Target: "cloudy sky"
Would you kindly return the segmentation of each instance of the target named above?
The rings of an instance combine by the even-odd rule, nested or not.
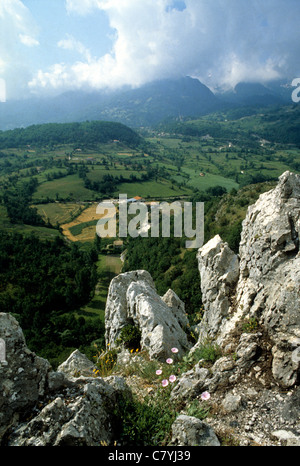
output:
[[[300,76],[300,0],[0,0],[0,101],[36,95],[52,95],[72,89],[89,89],[117,88],[123,85],[137,86],[158,78],[186,76],[196,77],[213,89],[218,86],[229,87],[241,81],[254,81],[265,82],[279,78],[293,79]]]

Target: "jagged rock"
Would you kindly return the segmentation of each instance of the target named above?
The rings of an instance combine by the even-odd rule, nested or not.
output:
[[[225,411],[229,413],[235,412],[239,410],[241,408],[242,404],[242,397],[239,395],[233,395],[232,393],[228,393],[222,403],[222,406]]]
[[[220,443],[212,428],[197,418],[185,415],[180,415],[175,421],[172,426],[172,436],[171,445],[180,446],[220,446]]]
[[[189,322],[187,316],[185,312],[185,304],[184,304],[173,290],[169,289],[162,298],[162,299],[172,310],[172,312],[180,324],[182,328],[186,328]]]
[[[231,310],[231,304],[230,300],[239,276],[239,260],[236,254],[231,251],[227,244],[223,242],[219,235],[217,235],[200,249],[197,256],[201,282],[202,296],[202,301],[206,312],[198,329],[199,335],[199,341],[203,341],[206,337],[214,338],[220,330],[221,326],[226,322]]]
[[[300,265],[299,242],[300,218],[300,176],[286,171],[279,179],[278,185],[272,190],[261,195],[256,203],[249,207],[243,224],[239,254],[239,259],[218,236],[214,238],[199,250],[198,257],[202,292],[205,311],[204,318],[200,325],[199,344],[208,336],[213,337],[222,348],[231,343],[233,336],[244,323],[250,320],[263,330],[264,338],[269,338],[272,343],[272,373],[275,380],[283,387],[292,387],[299,377],[300,359],[292,356],[300,345]]]
[[[193,368],[182,375],[172,390],[171,395],[171,400],[191,399],[195,398],[202,392],[208,389],[209,381],[209,375],[210,373],[208,369],[201,367],[201,361],[199,361]]]
[[[4,313],[0,313],[0,337],[5,343],[7,365],[0,365],[0,440],[12,424],[18,422],[20,415],[30,411],[36,403],[39,398],[44,395],[47,384],[47,378],[48,374],[51,369],[49,362],[29,350],[26,345],[23,333],[18,323],[14,317],[9,314]]]
[[[94,365],[82,354],[78,351],[74,351],[68,359],[60,366],[58,371],[52,371],[49,362],[37,356],[27,348],[23,333],[16,319],[9,314],[0,313],[0,337],[5,343],[7,364],[0,366],[0,444],[6,436],[5,444],[12,446],[97,446],[111,443],[116,434],[116,425],[113,412],[120,395],[130,397],[131,393],[122,377],[111,376],[104,379],[99,377],[91,377]]]
[[[118,338],[123,327],[131,322],[141,330],[141,348],[148,350],[150,358],[164,360],[171,354],[171,348],[176,347],[179,351],[179,356],[183,354],[186,350],[190,348],[185,331],[180,324],[186,322],[186,317],[184,311],[184,306],[176,295],[170,291],[163,299],[157,294],[153,280],[149,273],[145,271],[135,271],[121,274],[114,278],[111,283],[109,288],[105,313],[106,337],[106,342],[112,348],[116,346]]]
[[[58,368],[57,371],[65,374],[72,377],[79,377],[80,375],[87,376],[93,376],[96,366],[83,354],[79,350],[75,350],[68,358],[68,359],[61,364]]]
[[[261,334],[241,334],[237,348],[234,359],[231,355],[219,357],[210,369],[204,368],[202,359],[190,370],[182,375],[178,381],[177,385],[173,389],[171,393],[171,398],[175,400],[182,400],[191,399],[199,396],[202,392],[207,390],[212,393],[223,387],[227,387],[233,384],[250,371],[257,358],[258,348],[257,342]]]
[[[117,402],[117,395],[123,390],[127,389],[125,385],[119,382],[112,385],[105,380],[100,378],[86,378],[82,377],[76,381],[76,390],[73,391],[72,397],[65,397],[59,396],[41,410],[40,413],[27,423],[23,424],[10,435],[9,446],[98,446],[111,444],[115,435],[113,424],[114,421],[112,413]]]

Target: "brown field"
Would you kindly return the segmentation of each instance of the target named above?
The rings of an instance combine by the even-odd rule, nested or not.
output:
[[[96,210],[98,203],[94,203],[89,207],[82,212],[78,217],[71,222],[66,224],[61,225],[61,227],[65,236],[72,241],[76,242],[77,241],[92,241],[95,237],[96,230],[95,226],[91,226],[84,229],[80,235],[74,236],[70,233],[69,229],[74,226],[86,222],[92,221],[100,218],[100,216],[96,214]]]

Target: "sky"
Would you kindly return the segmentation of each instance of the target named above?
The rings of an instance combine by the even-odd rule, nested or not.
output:
[[[217,88],[230,89],[240,81],[265,83],[277,79],[294,79],[300,76],[300,0],[0,0],[0,102],[34,96],[56,95],[69,90],[117,89],[124,85],[137,87],[156,79],[190,76],[197,78],[213,90]]]

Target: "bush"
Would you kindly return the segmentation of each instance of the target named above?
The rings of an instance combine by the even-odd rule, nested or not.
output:
[[[141,332],[136,326],[132,324],[129,324],[122,328],[122,329],[120,333],[119,339],[122,344],[126,347],[124,348],[135,350],[140,348]]]
[[[123,446],[152,446],[163,445],[166,438],[170,432],[172,423],[174,422],[176,416],[176,412],[168,402],[158,394],[154,399],[146,398],[141,402],[135,398],[131,399],[121,398],[115,411],[115,414],[119,430],[119,436]]]

